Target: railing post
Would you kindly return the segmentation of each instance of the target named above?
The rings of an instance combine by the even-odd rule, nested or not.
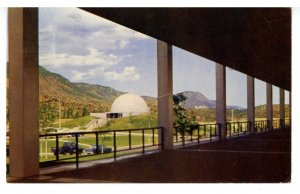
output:
[[[285,123],[284,119],[280,119],[281,124],[281,128],[284,129],[285,127]]]
[[[247,128],[246,128],[247,131],[246,131],[246,135],[247,133],[250,133],[250,130],[252,128],[252,122],[249,121],[247,122]],[[254,129],[254,128],[253,128]],[[254,131],[254,130],[253,131]]]
[[[198,141],[198,145],[200,142],[200,127],[202,126],[198,125],[197,135]]]
[[[267,122],[267,130],[271,130],[271,127],[270,120],[267,120],[266,124]]]
[[[99,154],[99,143],[98,136],[98,132],[95,133],[96,137],[96,154]],[[103,146],[103,145],[102,144],[102,146]]]
[[[144,129],[142,129],[142,151],[143,155],[145,152],[145,148],[144,135]]]
[[[116,131],[114,131],[113,134],[114,150],[114,161],[116,161],[116,153],[117,149],[116,142]]]
[[[217,125],[219,133],[219,142],[221,139],[221,128],[220,123],[217,123]],[[227,138],[226,136],[225,139]]]
[[[131,149],[131,131],[129,129],[129,149]]]
[[[212,141],[212,125],[210,125],[210,141]]]
[[[193,129],[194,131],[193,125],[191,128],[190,126],[191,136],[191,142],[193,142]]]
[[[155,138],[154,133],[154,128],[152,128],[152,144],[154,147],[155,143],[154,136]]]
[[[56,155],[56,159],[58,162],[59,158],[59,138],[57,134],[56,134],[55,138],[56,136],[56,153],[57,151]]]
[[[160,132],[161,136],[161,149],[164,150],[164,133],[163,132],[164,128],[162,127],[160,127],[161,133]]]
[[[182,145],[185,146],[185,130],[184,128],[182,135]]]
[[[79,146],[78,145],[78,133],[75,134],[76,146],[76,168],[78,169],[79,168],[79,164],[78,153]]]
[[[214,136],[217,136],[218,132],[217,134],[217,126],[218,125],[214,124],[215,132]],[[227,133],[227,132],[226,131],[226,133]]]

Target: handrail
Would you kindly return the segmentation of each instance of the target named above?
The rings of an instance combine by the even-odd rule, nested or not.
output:
[[[120,152],[128,151],[133,150],[142,149],[142,153],[145,154],[146,149],[145,148],[158,146],[158,150],[159,148],[163,149],[163,141],[157,141],[157,144],[154,139],[155,135],[155,131],[157,130],[157,134],[159,133],[163,135],[163,127],[152,127],[150,128],[127,129],[114,130],[98,131],[75,132],[59,133],[52,133],[39,135],[40,139],[41,138],[49,139],[46,137],[55,137],[55,159],[53,160],[45,161],[47,162],[60,161],[64,160],[75,159],[76,168],[79,168],[79,158],[102,154],[104,153],[99,153],[99,134],[102,134],[113,133],[113,157],[115,161],[117,158],[117,153]],[[75,144],[76,146],[74,150],[72,148],[72,154],[75,149],[76,155],[75,157],[62,158],[59,158],[60,151],[59,144],[59,138],[61,138],[61,136],[68,136],[71,135],[75,137]],[[79,141],[80,135],[85,135],[88,134],[95,134],[96,149],[94,154],[79,156],[80,152],[79,145]],[[128,145],[129,143],[128,149],[118,149],[117,142],[117,134],[121,132],[124,133],[124,132],[128,132]],[[132,146],[132,132],[134,131],[141,131],[142,140],[142,144],[137,144],[139,145]],[[152,134],[152,139],[153,137],[151,144],[145,144],[145,132],[146,130],[150,130]]]
[[[250,133],[250,128],[251,122],[249,121],[239,121],[235,122],[226,122],[226,137],[232,138],[234,136],[240,136],[241,134],[245,134]],[[229,130],[229,134],[228,132]]]
[[[161,128],[163,127],[152,127],[148,128],[140,128],[124,129],[116,129],[112,130],[98,131],[90,131],[78,132],[74,132],[58,133],[50,133],[38,135],[41,137],[47,136],[62,135],[70,135],[75,134],[73,135],[77,134],[81,135],[82,134],[94,134],[95,132],[100,133],[107,133],[115,131],[120,132],[136,131],[140,131],[144,129],[145,130],[156,129]]]
[[[254,128],[255,126],[255,132],[261,132],[269,130],[269,120],[258,120],[260,121],[255,121]]]
[[[59,148],[59,140],[62,136],[66,136],[71,135],[75,138],[76,148],[76,157],[60,158],[58,153],[54,159],[46,162],[76,159],[76,167],[79,168],[79,158],[91,156],[101,154],[99,148],[99,135],[108,133],[112,134],[113,140],[113,148],[112,152],[114,160],[118,159],[117,158],[117,153],[127,151],[140,149],[143,154],[146,152],[146,148],[151,147],[158,146],[157,149],[164,149],[164,144],[163,127],[153,127],[149,128],[121,129],[116,130],[94,131],[75,132],[57,133],[52,133],[39,135],[40,138],[55,137],[55,147],[58,152]],[[220,140],[221,131],[221,123],[209,123],[207,124],[198,124],[178,126],[174,127],[173,139],[173,143],[180,143],[184,146],[191,143],[200,143],[204,141],[208,142]],[[273,125],[275,130],[280,124],[281,129],[290,125],[286,123],[291,121],[289,119],[273,119],[272,125],[269,120],[260,120],[253,123],[249,121],[226,122],[226,127],[227,137],[231,138],[243,134],[245,135],[250,133],[250,126],[254,125],[255,132],[262,132],[270,130]],[[79,148],[79,142],[80,136],[87,134],[94,134],[96,141],[96,150],[95,154],[79,156],[80,153],[77,151]],[[128,131],[128,148],[118,148],[118,142],[117,137],[118,133],[123,133]],[[132,146],[132,132],[141,132],[142,139],[141,144],[136,145]],[[151,133],[146,134],[152,137],[152,141],[150,143],[150,137],[148,145],[145,142],[145,131],[150,131]],[[161,134],[160,138],[156,143],[155,138],[155,134]]]
[[[211,142],[212,140],[219,139],[219,134],[220,124],[218,123],[210,123],[208,124],[195,124],[189,125],[175,126],[174,129],[175,129],[173,135],[173,143],[182,143],[182,146],[186,146],[186,144],[195,143],[194,141],[198,140],[197,141],[198,145],[199,144],[201,140],[205,140],[205,139]],[[179,129],[183,129],[180,132]],[[175,141],[174,138],[174,134],[175,136]],[[180,141],[179,139],[180,136]]]

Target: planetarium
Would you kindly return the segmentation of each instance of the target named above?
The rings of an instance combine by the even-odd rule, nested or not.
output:
[[[130,93],[120,95],[118,98],[116,98],[112,104],[110,113],[106,113],[108,118],[113,117],[113,118],[120,117],[126,117],[132,115],[137,115],[146,114],[149,112],[149,108],[147,104],[143,98],[138,95]]]

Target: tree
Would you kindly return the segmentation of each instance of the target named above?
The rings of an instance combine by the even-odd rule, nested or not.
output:
[[[87,116],[90,114],[89,111],[86,106],[84,106],[82,112],[82,117]]]
[[[39,124],[41,129],[45,129],[47,127],[51,127],[53,123],[58,116],[58,113],[53,106],[49,103],[42,103],[39,108]]]
[[[175,118],[173,124],[175,128],[181,135],[182,136],[187,132],[192,133],[192,131],[191,127],[186,127],[184,126],[189,126],[197,123],[195,120],[196,118],[189,114],[188,114],[187,110],[184,107],[179,104],[187,99],[186,98],[183,94],[184,93],[179,93],[181,94],[173,95],[173,103],[174,101],[173,107],[175,115]]]

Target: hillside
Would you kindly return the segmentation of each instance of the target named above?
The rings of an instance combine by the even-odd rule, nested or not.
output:
[[[60,75],[49,71],[45,68],[40,66],[39,69],[39,92],[40,104],[49,103],[57,109],[60,104],[61,112],[61,118],[68,118],[73,117],[66,113],[71,111],[74,118],[75,117],[82,116],[84,107],[88,112],[102,112],[109,111],[112,102],[116,98],[123,93],[112,88],[99,85],[88,84],[84,83],[75,83],[71,82],[67,79]]]
[[[189,91],[185,91],[181,93],[187,98],[184,102],[180,103],[182,104],[184,108],[189,109],[203,109],[201,108],[215,109],[216,107],[216,102],[215,100],[211,100],[206,97],[201,93],[199,92]],[[238,106],[227,106],[227,109],[233,109],[242,110],[244,109]],[[177,93],[176,95],[178,95]]]

